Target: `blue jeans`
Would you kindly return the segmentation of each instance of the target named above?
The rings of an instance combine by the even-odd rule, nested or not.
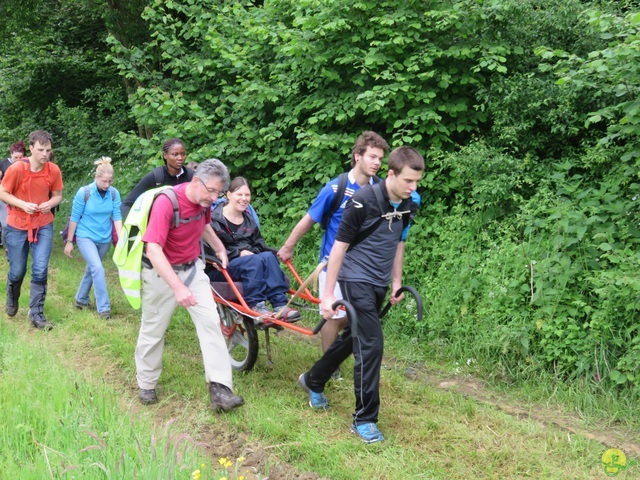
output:
[[[96,243],[90,239],[77,237],[76,240],[78,249],[85,260],[87,264],[86,268],[75,297],[76,301],[83,304],[89,304],[89,294],[93,284],[96,301],[96,307],[98,312],[110,312],[110,303],[102,260],[110,248],[111,243]]]
[[[28,243],[28,230],[19,230],[7,224],[6,230],[5,246],[8,250],[9,268],[8,278],[10,282],[15,283],[22,281],[26,273],[27,263],[29,248],[31,248],[32,262],[31,270],[33,283],[46,285],[48,277],[48,266],[53,244],[53,223],[38,228],[36,238],[38,242]]]
[[[288,300],[287,294],[289,286],[287,279],[274,253],[270,252],[262,252],[257,254],[237,257],[230,261],[227,269],[231,277],[236,281],[242,282],[244,300],[251,307],[260,302],[268,300],[274,308],[284,306]],[[212,281],[224,281],[223,275],[214,268],[207,272]]]

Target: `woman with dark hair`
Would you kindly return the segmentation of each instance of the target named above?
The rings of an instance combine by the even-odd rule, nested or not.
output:
[[[8,168],[17,161],[22,160],[26,153],[26,148],[23,141],[19,141],[10,146],[10,157],[7,158],[0,162],[0,181]],[[4,238],[7,221],[7,204],[1,201],[0,202],[0,223],[1,227],[0,238],[0,246],[4,246]]]
[[[174,186],[183,183],[190,182],[193,177],[194,171],[185,165],[186,157],[186,150],[184,142],[178,138],[169,138],[163,145],[162,150],[162,154],[164,165],[156,168],[142,178],[139,182],[127,196],[122,203],[121,209],[123,222],[124,221],[131,207],[137,198],[143,193],[154,188],[165,185]]]
[[[268,300],[271,304],[275,312],[281,312],[281,318],[288,322],[295,322],[301,318],[299,311],[287,307],[288,281],[280,266],[274,251],[267,246],[253,217],[247,210],[251,199],[251,191],[248,181],[242,177],[236,177],[231,181],[227,196],[227,202],[218,204],[212,211],[211,227],[226,247],[229,264],[227,269],[233,279],[242,282],[243,296],[248,305],[257,313],[266,315],[273,312],[265,305]],[[223,277],[215,268],[208,268],[207,272],[212,281],[224,281]]]
[[[22,159],[26,154],[26,148],[23,141],[19,141],[10,146],[10,157],[7,158],[0,162],[0,181],[4,174],[9,167],[10,166],[17,161]]]

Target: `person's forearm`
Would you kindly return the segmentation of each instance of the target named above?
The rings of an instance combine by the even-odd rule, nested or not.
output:
[[[51,198],[49,200],[49,204],[51,208],[58,206],[61,202],[63,197],[62,196],[62,191],[53,191],[52,194]]]
[[[77,222],[69,221],[69,226],[67,236],[68,237],[64,239],[65,241],[66,242],[72,242],[75,235],[75,233],[77,226]]]
[[[294,228],[282,247],[278,250],[277,255],[282,261],[287,261],[292,259],[293,253],[295,246],[305,233],[309,231],[315,223],[308,213],[298,222],[298,223]]]
[[[203,238],[209,245],[213,250],[217,256],[220,261],[222,267],[227,268],[229,261],[229,257],[226,248],[224,244],[216,234],[211,226],[212,225],[206,225],[203,232]]]
[[[405,242],[401,241],[398,245],[395,256],[392,271],[392,296],[402,285],[402,280],[403,266],[405,247]]]
[[[223,243],[215,233],[211,227],[204,229],[203,236],[204,240],[205,240],[216,254],[220,257],[221,253],[226,253],[226,249]]]
[[[12,194],[7,191],[2,187],[0,185],[0,200],[7,204],[18,208],[22,208],[24,210],[23,206],[25,202],[19,199]]]

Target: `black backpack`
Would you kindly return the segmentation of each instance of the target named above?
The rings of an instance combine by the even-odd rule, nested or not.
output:
[[[339,175],[338,180],[337,188],[333,198],[329,209],[325,213],[322,218],[320,222],[320,227],[325,231],[330,220],[335,213],[339,208],[345,193],[348,177],[348,172],[345,172]],[[378,184],[381,180],[378,176],[373,176],[374,184]]]

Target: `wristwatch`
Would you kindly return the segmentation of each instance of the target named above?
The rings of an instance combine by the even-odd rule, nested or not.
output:
[[[65,239],[65,243],[73,243],[73,240],[71,240],[67,239],[66,241]]]

